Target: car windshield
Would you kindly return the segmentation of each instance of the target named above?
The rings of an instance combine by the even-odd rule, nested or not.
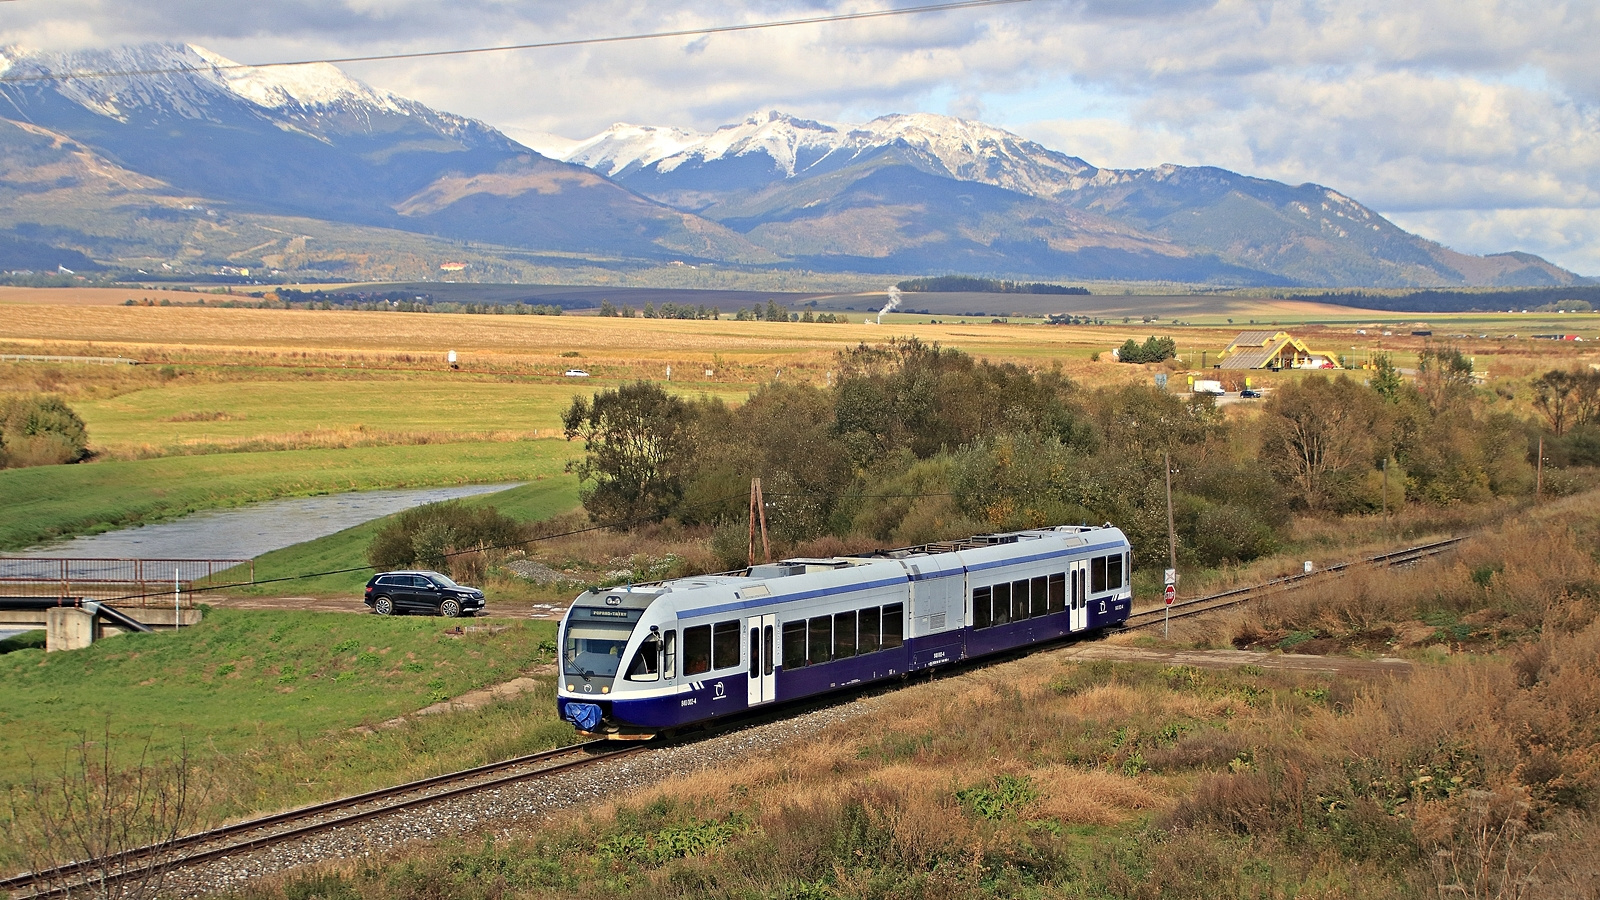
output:
[[[613,678],[618,671],[623,650],[633,630],[632,624],[607,622],[597,623],[575,623],[568,626],[563,661],[564,672],[571,676]]]
[[[460,586],[447,576],[439,573],[430,573],[427,577],[431,578],[435,583],[442,587],[458,587]]]

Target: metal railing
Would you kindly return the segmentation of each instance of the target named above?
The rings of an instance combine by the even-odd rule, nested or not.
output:
[[[176,590],[187,594],[197,582],[214,580],[218,575],[233,569],[247,568],[227,580],[254,581],[254,562],[249,559],[110,559],[47,557],[0,557],[0,596],[53,596],[168,598]]]

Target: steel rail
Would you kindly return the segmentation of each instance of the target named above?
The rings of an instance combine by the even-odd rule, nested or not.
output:
[[[1123,627],[1129,630],[1148,627],[1168,620],[1187,617],[1224,609],[1303,586],[1308,583],[1367,567],[1391,566],[1413,562],[1446,552],[1466,538],[1454,537],[1430,543],[1374,555],[1355,561],[1335,564],[1309,573],[1297,573],[1254,585],[1245,586],[1176,603],[1170,608],[1170,616],[1165,606],[1147,609],[1131,614]]]
[[[182,867],[272,845],[318,832],[381,817],[390,813],[504,785],[569,770],[647,749],[644,745],[620,747],[605,741],[589,741],[336,799],[186,835],[164,845],[137,848],[107,857],[77,861],[38,872],[26,872],[0,880],[0,893],[35,888],[29,897],[53,897],[60,891],[36,888],[42,883],[108,867],[122,869],[113,879],[138,874],[137,861],[164,853],[229,840],[234,837],[320,817],[366,804],[380,804],[372,808],[283,829],[177,857],[168,865]],[[480,781],[474,779],[587,750],[597,755]],[[410,797],[404,796],[448,785],[447,789]]]

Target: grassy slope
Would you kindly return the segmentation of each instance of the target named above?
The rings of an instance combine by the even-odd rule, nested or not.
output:
[[[257,581],[294,577],[305,573],[330,571],[367,565],[366,550],[377,531],[389,520],[387,516],[328,536],[264,554],[254,561]],[[576,478],[561,476],[505,491],[464,500],[471,505],[493,505],[503,513],[525,522],[543,519],[574,509],[578,503]],[[230,592],[272,596],[290,594],[359,596],[371,572],[363,569],[355,572],[294,580],[245,589],[230,589]],[[218,582],[232,580],[234,573],[219,574]],[[247,576],[239,572],[240,580]]]
[[[224,812],[281,804],[388,782],[420,772],[452,769],[535,745],[549,746],[572,735],[555,720],[547,691],[537,691],[518,703],[515,717],[485,712],[484,728],[449,724],[453,716],[426,717],[412,726],[363,736],[349,732],[355,726],[376,724],[478,687],[501,682],[551,660],[552,623],[498,622],[504,629],[448,637],[443,620],[419,617],[386,618],[321,613],[212,610],[202,624],[178,632],[115,637],[70,654],[23,650],[0,656],[0,678],[8,697],[0,714],[0,782],[25,777],[31,758],[50,768],[83,731],[96,738],[109,725],[121,754],[135,756],[148,740],[154,756],[174,755],[183,743],[205,763],[217,756],[229,762],[216,773],[226,785],[216,801]]]
[[[0,471],[0,496],[4,496],[7,515],[0,522],[0,548],[14,549],[54,536],[97,531],[176,516],[204,508],[224,507],[287,496],[303,496],[355,490],[539,479],[560,474],[573,447],[562,440],[524,442],[437,444],[366,448],[278,451],[99,462],[87,465],[41,467]]]

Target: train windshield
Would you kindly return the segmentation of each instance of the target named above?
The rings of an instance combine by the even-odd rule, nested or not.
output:
[[[571,623],[567,628],[563,667],[565,674],[587,678],[598,677],[613,678],[619,669],[622,654],[633,629],[630,623],[598,622]]]

